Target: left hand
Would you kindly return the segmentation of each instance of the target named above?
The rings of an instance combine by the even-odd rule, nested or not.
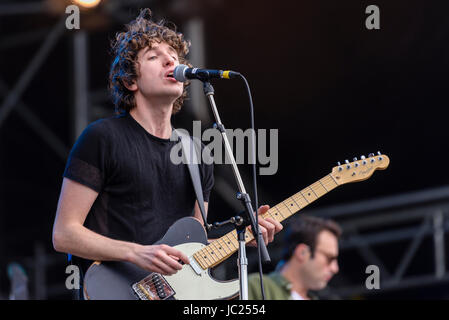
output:
[[[281,223],[269,217],[267,218],[262,218],[261,214],[262,215],[268,211],[270,207],[269,205],[264,205],[259,207],[258,212],[258,216],[259,214],[258,220],[259,230],[261,231],[265,245],[274,241],[274,235],[281,231],[283,227]],[[248,245],[256,247],[257,245],[256,239],[254,239],[248,243]],[[258,236],[253,233],[254,237]],[[250,229],[252,232],[251,228]]]

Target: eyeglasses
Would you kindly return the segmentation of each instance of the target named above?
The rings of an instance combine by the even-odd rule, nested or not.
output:
[[[315,252],[318,252],[325,256],[327,260],[327,264],[329,265],[334,261],[338,262],[338,254],[337,256],[331,255],[328,253],[324,251],[317,248],[315,248]]]

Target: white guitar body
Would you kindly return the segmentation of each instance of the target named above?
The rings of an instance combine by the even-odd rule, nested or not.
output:
[[[164,277],[176,293],[174,296],[175,299],[185,300],[190,299],[197,300],[226,299],[237,295],[239,288],[239,280],[223,281],[219,281],[212,278],[210,274],[210,269],[205,270],[201,269],[201,273],[197,274],[191,265],[184,265],[182,269],[172,276],[164,276]],[[186,243],[174,247],[176,248],[184,253],[188,256],[192,256],[197,251],[205,247],[205,245],[200,243]],[[188,287],[188,291],[184,289]]]

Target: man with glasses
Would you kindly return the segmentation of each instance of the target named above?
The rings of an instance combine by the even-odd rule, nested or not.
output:
[[[283,258],[274,272],[263,276],[265,296],[266,300],[285,300],[289,299],[298,300],[306,300],[313,299],[309,292],[310,290],[315,291],[321,290],[325,288],[330,280],[339,270],[337,259],[338,257],[338,240],[342,232],[340,226],[333,221],[315,217],[302,215],[295,220],[291,221],[285,235],[285,241]],[[262,299],[259,274],[250,274],[248,284],[249,298],[253,300],[258,300]]]

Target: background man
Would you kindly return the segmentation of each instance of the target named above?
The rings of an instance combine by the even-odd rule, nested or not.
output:
[[[288,299],[301,300],[307,300],[312,298],[309,294],[309,290],[317,291],[325,288],[330,280],[339,270],[337,259],[338,257],[338,240],[341,235],[341,228],[333,221],[310,216],[303,215],[290,223],[289,227],[286,231],[283,259],[278,266],[277,271],[263,276],[265,295],[266,300],[284,300]],[[259,274],[250,274],[248,283],[249,299],[262,299]]]

